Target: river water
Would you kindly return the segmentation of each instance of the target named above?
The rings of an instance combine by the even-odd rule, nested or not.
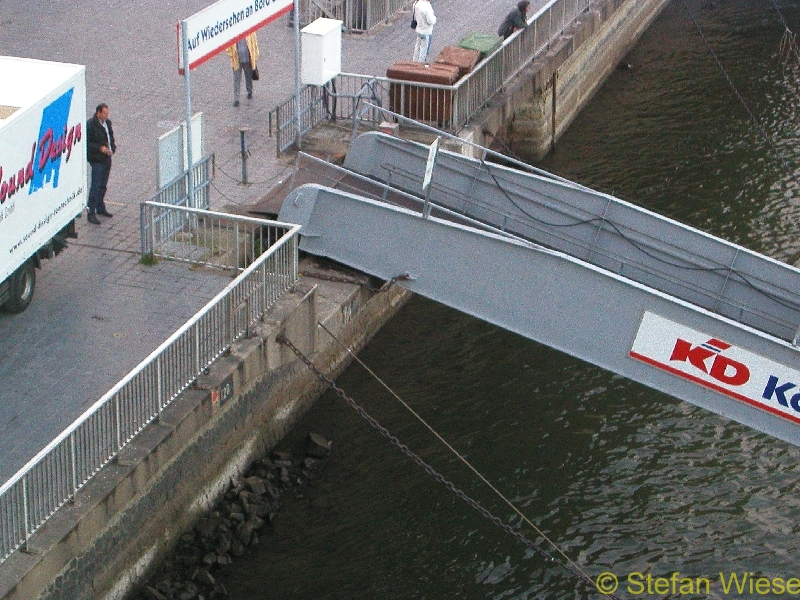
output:
[[[800,449],[422,298],[414,298],[359,356],[593,578],[607,570],[620,577],[620,597],[659,597],[626,577],[631,573],[709,579],[681,598],[756,597],[749,588],[724,590],[732,573],[787,579],[800,576]],[[750,119],[697,32],[682,1],[671,4],[624,61],[634,68],[615,71],[542,167],[793,264],[800,258],[797,230],[800,201],[795,173],[800,157],[797,113],[800,70],[783,66],[777,56],[784,27],[771,0],[718,0],[712,9],[692,0],[688,4],[735,86],[772,140],[768,143]],[[293,437],[313,430],[334,440],[334,452],[317,481],[279,513],[273,530],[264,534],[258,550],[219,575],[235,599],[438,599],[461,598],[564,599],[598,597],[597,592],[557,565],[550,564],[474,511],[394,449],[329,392],[296,427]],[[518,526],[520,521],[358,365],[340,376],[338,383],[415,452],[507,523]],[[800,29],[799,5],[780,0],[777,4],[792,30]],[[766,597],[784,597],[774,580]],[[531,539],[542,540],[526,525],[519,530]]]

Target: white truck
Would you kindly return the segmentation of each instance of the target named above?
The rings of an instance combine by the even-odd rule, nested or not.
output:
[[[66,247],[66,238],[75,237],[75,221],[86,205],[87,170],[85,129],[86,107],[85,66],[12,57],[0,56],[0,184],[0,305],[8,312],[21,312],[30,304],[35,286],[35,268],[39,268],[42,259],[53,257]]]

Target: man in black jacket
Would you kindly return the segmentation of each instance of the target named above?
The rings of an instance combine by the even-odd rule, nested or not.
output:
[[[100,222],[96,215],[110,217],[114,216],[107,211],[104,200],[111,167],[111,158],[116,149],[115,141],[111,122],[108,118],[110,108],[105,104],[98,104],[94,116],[87,121],[87,158],[91,168],[91,181],[87,208],[88,212],[87,220],[91,223],[99,225]]]
[[[502,23],[498,30],[498,35],[506,39],[512,35],[518,29],[523,29],[527,27],[527,11],[530,5],[529,0],[521,0],[517,5],[517,7],[510,12]]]

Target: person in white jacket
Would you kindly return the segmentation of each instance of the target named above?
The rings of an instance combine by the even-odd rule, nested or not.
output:
[[[416,62],[426,63],[431,43],[433,28],[436,22],[436,18],[433,9],[429,0],[418,0],[414,3],[412,11],[414,13],[412,18],[416,20],[417,24],[415,29],[417,36],[413,59]]]

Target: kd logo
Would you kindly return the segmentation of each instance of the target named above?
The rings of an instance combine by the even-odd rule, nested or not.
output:
[[[746,365],[722,355],[721,352],[731,347],[731,345],[713,338],[707,342],[694,347],[689,342],[678,338],[669,360],[674,361],[688,362],[698,369],[709,375],[713,378],[728,385],[739,386],[747,382],[750,377],[750,372]],[[712,357],[714,357],[709,368],[707,361]]]

